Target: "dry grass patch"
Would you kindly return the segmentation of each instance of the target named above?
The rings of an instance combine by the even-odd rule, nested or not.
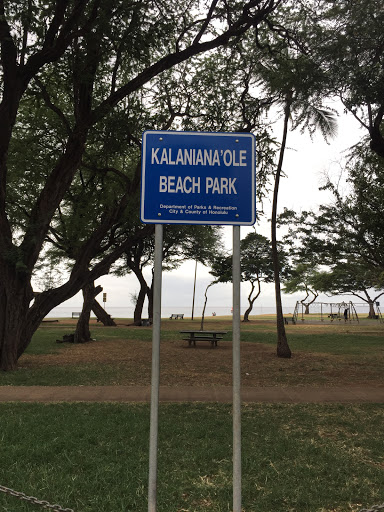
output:
[[[314,348],[310,351],[296,350],[290,360],[276,358],[275,345],[267,341],[275,336],[272,326],[258,324],[245,324],[243,328],[244,337],[253,332],[256,340],[266,339],[266,343],[243,341],[241,346],[242,364],[242,385],[251,387],[262,386],[297,386],[304,385],[321,386],[366,385],[384,387],[382,367],[384,360],[384,352],[363,356],[349,356],[316,351],[315,336],[329,330],[329,326],[289,326],[289,334],[298,333],[309,335],[308,342]],[[112,328],[95,327],[93,333],[98,340],[87,344],[68,345],[57,353],[33,355],[25,353],[20,360],[20,368],[25,370],[61,368],[70,374],[70,369],[77,368],[77,373],[83,373],[83,384],[91,384],[149,385],[151,369],[151,329],[130,327],[119,325],[119,338],[111,336]],[[212,349],[209,342],[199,342],[196,347],[189,347],[178,332],[181,329],[189,329],[193,325],[196,329],[196,323],[165,321],[163,338],[161,345],[161,384],[171,386],[230,386],[232,382],[232,352],[230,339],[219,342],[218,348]],[[228,321],[216,321],[213,327],[218,330],[230,330],[231,326]],[[98,377],[90,379],[89,373],[93,369],[98,368]],[[138,339],[146,335],[146,340]],[[67,323],[73,325],[75,321]],[[207,329],[213,326],[208,324]]]

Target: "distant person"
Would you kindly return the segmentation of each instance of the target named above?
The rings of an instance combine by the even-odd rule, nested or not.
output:
[[[212,315],[213,316],[215,317],[216,316],[216,312],[213,312]]]
[[[348,315],[349,311],[347,307],[344,311],[344,319],[346,323],[348,320]]]

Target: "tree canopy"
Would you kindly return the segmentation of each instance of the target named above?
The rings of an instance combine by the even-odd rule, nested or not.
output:
[[[318,272],[314,277],[313,281],[316,288],[320,291],[328,294],[337,295],[353,295],[369,305],[369,317],[372,318],[375,316],[374,306],[376,302],[384,294],[383,287],[384,283],[379,283],[377,279],[377,274],[369,267],[361,263],[345,262],[340,262],[332,267],[330,271]]]
[[[170,94],[177,77],[169,72],[183,73],[182,67],[188,60],[227,46],[251,30],[257,42],[259,27],[270,17],[268,31],[274,26],[272,15],[283,0],[253,0],[228,4],[214,1],[208,6],[199,0],[188,2],[101,0],[12,1],[0,0],[1,86],[0,127],[0,368],[12,369],[30,341],[32,334],[44,316],[54,307],[75,294],[86,284],[107,272],[113,262],[139,239],[151,232],[152,228],[137,229],[137,195],[140,178],[140,135],[145,128],[171,128],[182,117],[174,96],[170,102]],[[30,306],[33,297],[31,277],[49,236],[57,243],[64,240],[73,261],[68,281],[60,286],[41,293]],[[124,239],[120,226],[124,217],[132,226],[132,236]],[[23,197],[17,197],[17,216],[13,217],[15,194]]]
[[[334,183],[329,180],[324,187],[333,193],[333,202],[319,206],[319,211],[305,212],[298,214],[286,210],[280,217],[280,222],[290,225],[288,238],[297,242],[297,251],[301,259],[306,259],[318,264],[326,264],[331,266],[339,262],[354,263],[360,262],[374,271],[378,282],[384,270],[384,223],[384,197],[383,193],[384,163],[382,159],[362,146],[357,146],[354,151],[347,165],[346,171],[343,176],[342,184],[348,186],[345,193],[339,179]]]
[[[304,272],[300,272],[286,283],[286,291],[296,291],[300,288],[338,295],[343,294],[352,294],[372,305],[381,294],[377,295],[384,285],[384,223],[384,197],[383,192],[384,160],[363,145],[358,145],[352,151],[341,179],[333,182],[329,180],[324,188],[331,191],[333,195],[333,202],[321,205],[318,211],[305,212],[298,214],[287,210],[280,217],[280,222],[289,225],[289,233],[287,237],[292,243],[291,254],[295,254],[302,265],[309,270],[309,276]],[[373,290],[377,297],[371,298]],[[374,314],[371,308],[370,316]]]
[[[248,307],[244,315],[244,321],[248,321],[255,301],[259,296],[261,292],[261,283],[269,283],[274,281],[274,269],[271,255],[272,251],[270,240],[264,236],[254,232],[249,232],[240,242],[241,268],[241,281],[250,283],[250,291],[248,295]],[[232,282],[232,256],[226,255],[218,253],[212,257],[210,274],[215,278],[212,284],[217,283]],[[279,257],[282,275],[286,275],[289,271],[288,266],[287,255],[279,243]]]
[[[290,274],[286,280],[285,278],[283,291],[288,294],[299,292],[305,292],[305,297],[300,301],[305,307],[305,314],[309,314],[310,310],[310,305],[315,302],[319,295],[319,288],[316,279],[319,270],[310,262],[299,262],[295,267],[290,270]]]
[[[303,51],[318,67],[318,75],[323,76],[323,89],[328,95],[341,98],[346,109],[353,114],[369,136],[371,149],[383,158],[384,154],[383,120],[384,112],[384,36],[382,28],[384,21],[384,6],[380,0],[363,0],[359,1],[339,0],[321,0],[317,2],[301,3],[298,37]]]
[[[206,265],[222,250],[221,233],[221,226],[187,225],[173,224],[164,226],[163,237],[163,248],[162,267],[164,271],[170,271],[176,269],[186,260],[195,260]],[[145,298],[148,298],[148,317],[153,319],[153,274],[149,281],[144,275],[144,268],[149,267],[153,270],[154,260],[154,237],[150,236],[136,243],[114,266],[113,272],[117,275],[123,275],[129,272],[133,272],[139,281],[140,288],[135,300],[134,323],[140,326]]]
[[[152,232],[152,226],[141,227],[138,221],[138,193],[140,178],[141,133],[146,129],[258,131],[259,193],[264,195],[270,174],[281,175],[283,150],[277,166],[274,158],[279,145],[271,135],[271,120],[265,116],[278,103],[287,123],[313,131],[316,124],[324,131],[332,119],[321,103],[326,95],[340,95],[345,106],[367,130],[371,147],[380,157],[384,157],[383,118],[383,34],[384,8],[379,0],[299,2],[288,0],[178,1],[170,3],[163,0],[53,0],[0,0],[0,369],[13,369],[42,319],[50,310],[108,271],[113,263]],[[69,274],[66,281],[34,297],[31,281],[35,269],[40,267],[50,250],[55,258],[66,258]],[[365,240],[364,259],[382,270],[382,249],[360,234],[362,252]],[[373,232],[375,228],[360,211],[357,217]],[[344,204],[344,218],[356,217],[358,202],[350,214]],[[323,209],[323,219],[335,212]],[[378,186],[374,194],[383,205]],[[348,230],[358,231],[350,221]],[[365,197],[362,183],[359,194]],[[370,187],[379,183],[376,177]]]

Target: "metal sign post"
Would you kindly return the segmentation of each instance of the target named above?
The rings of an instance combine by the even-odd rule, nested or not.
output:
[[[161,290],[162,274],[163,230],[162,224],[156,224],[155,229],[155,249],[154,272],[153,318],[152,345],[152,362],[151,385],[150,433],[149,460],[148,500],[148,512],[156,512],[157,504],[157,464],[158,442],[158,420],[159,398],[160,366],[160,346],[161,324]]]
[[[193,293],[192,307],[191,316],[191,320],[194,320],[194,311],[195,297],[196,285],[197,267],[197,261],[196,259],[195,264],[194,280]]]
[[[233,323],[233,334],[232,338],[233,348],[233,512],[241,512],[242,495],[241,490],[241,372],[240,349],[240,283],[241,279],[240,256],[240,226],[233,226]]]
[[[148,512],[156,512],[157,490],[157,463],[160,349],[162,244],[162,224],[233,225],[233,512],[241,512],[241,424],[240,311],[240,225],[253,225],[256,221],[255,138],[251,133],[221,133],[148,131],[143,133],[141,192],[141,222],[155,224],[154,310],[152,348],[151,410],[149,464]]]

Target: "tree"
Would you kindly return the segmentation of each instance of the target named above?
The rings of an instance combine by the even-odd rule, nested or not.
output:
[[[82,311],[79,318],[74,336],[74,343],[82,343],[87,342],[91,340],[91,335],[89,327],[90,314],[92,309],[92,305],[95,298],[102,290],[102,286],[95,287],[93,282],[83,287],[83,295],[84,301]]]
[[[326,293],[355,295],[370,305],[370,316],[374,315],[373,305],[381,294],[372,299],[370,290],[381,291],[384,283],[384,222],[384,160],[372,151],[363,143],[354,147],[349,156],[344,173],[334,184],[329,179],[324,188],[333,192],[334,201],[329,204],[321,205],[319,211],[305,212],[299,215],[289,211],[280,216],[280,223],[289,225],[288,239],[295,240],[297,245],[292,250],[302,262],[307,261],[309,267],[315,268],[321,265],[329,269],[310,274],[310,281],[315,288]],[[348,191],[342,192],[346,186]]]
[[[126,162],[116,160],[111,168],[101,160],[92,174],[114,176],[116,180],[115,189],[108,194],[107,208],[99,212],[88,235],[79,241],[79,249],[68,280],[62,285],[39,294],[30,306],[33,296],[31,277],[49,233],[55,226],[55,219],[70,206],[64,201],[73,182],[84,179],[79,171],[95,162],[87,157],[88,149],[94,154],[113,139],[112,128],[123,120],[127,128],[127,139],[138,154],[137,134],[146,121],[144,112],[137,116],[136,105],[156,100],[149,94],[151,80],[193,57],[227,44],[252,29],[257,39],[257,28],[280,4],[281,0],[254,0],[222,6],[215,0],[207,8],[198,2],[187,6],[182,2],[131,2],[99,0],[80,0],[74,3],[61,0],[55,2],[1,1],[0,6],[1,80],[0,133],[0,369],[5,370],[15,369],[18,359],[30,342],[33,333],[50,310],[108,271],[112,263],[136,242],[151,231],[150,226],[116,245],[108,242],[111,232],[115,231],[123,214],[137,199],[140,171],[137,159]],[[36,158],[20,167],[16,165],[22,158],[26,140],[23,136],[22,111],[28,112],[31,119],[45,115],[45,128],[33,137],[30,130],[26,135],[34,145]],[[25,212],[22,222],[12,220],[11,190],[16,182],[27,188],[28,180],[31,184],[24,202]],[[57,130],[53,136],[48,122],[54,117]],[[52,148],[42,154],[41,145]],[[124,180],[124,188],[118,185],[118,179]]]
[[[274,187],[272,209],[271,226],[272,258],[274,273],[275,290],[276,312],[277,334],[277,357],[291,358],[291,351],[288,343],[285,329],[281,297],[280,272],[280,266],[277,248],[277,210],[279,186],[287,138],[289,117],[291,113],[292,93],[289,91],[286,96],[284,110],[283,134],[278,162],[276,170]]]
[[[352,295],[367,303],[369,307],[368,318],[375,318],[375,311],[374,307],[376,302],[384,294],[383,290],[383,282],[379,282],[377,272],[372,272],[372,268],[366,266],[360,263],[350,262],[341,262],[337,264],[328,272],[321,272],[316,275],[314,281],[319,290],[325,293],[330,293],[336,295]],[[379,293],[372,298],[370,290],[374,290]]]
[[[306,22],[302,31],[303,51],[315,61],[318,68],[325,75],[324,89],[330,95],[341,98],[345,109],[353,115],[369,136],[370,147],[379,157],[384,158],[384,139],[383,132],[384,98],[383,90],[384,76],[384,36],[382,28],[384,23],[384,9],[381,0],[364,0],[353,2],[346,0],[323,0],[315,3],[306,3],[303,7],[301,16]]]
[[[281,106],[282,128],[282,135],[274,179],[271,225],[272,259],[274,267],[274,272],[277,324],[277,357],[290,358],[291,352],[288,343],[285,329],[281,297],[281,287],[280,280],[281,266],[279,260],[277,234],[277,214],[280,179],[283,174],[283,165],[290,119],[292,123],[292,129],[299,127],[303,130],[307,129],[311,134],[319,128],[326,139],[334,136],[336,132],[336,121],[332,111],[323,107],[322,102],[324,94],[322,88],[323,77],[311,59],[306,55],[300,55],[296,56],[296,52],[283,50],[279,52],[275,52],[270,60],[261,63],[260,78],[260,83],[275,99],[276,106]]]
[[[183,225],[164,225],[163,238],[163,271],[170,271],[176,269],[185,261],[191,259],[207,264],[216,252],[220,250],[221,246],[220,236],[221,228],[217,226]],[[139,281],[140,287],[135,306],[134,315],[134,325],[141,325],[142,313],[145,299],[148,298],[148,317],[153,319],[153,302],[152,298],[153,286],[153,271],[151,282],[147,282],[143,272],[145,267],[153,267],[154,259],[154,237],[152,236],[141,240],[126,253],[122,262],[117,264],[114,272],[118,275],[124,275],[128,269],[133,272]]]
[[[243,321],[248,323],[250,314],[253,308],[254,303],[261,293],[261,282],[273,282],[274,274],[271,255],[272,251],[270,241],[265,237],[255,232],[249,232],[240,244],[242,281],[249,282],[251,286],[250,292],[248,296],[248,307],[244,314]],[[255,294],[256,285],[257,289]]]
[[[274,278],[274,270],[271,255],[272,250],[270,241],[265,237],[255,232],[249,232],[246,237],[240,241],[241,273],[241,281],[251,283],[251,288],[248,297],[248,307],[244,314],[243,321],[248,322],[254,303],[261,293],[261,282],[273,282]],[[205,299],[203,309],[201,324],[201,330],[203,330],[204,324],[205,312],[208,298],[207,294],[210,287],[218,283],[232,282],[232,256],[224,255],[221,250],[217,250],[210,255],[211,265],[210,273],[216,278],[209,283],[205,291]],[[279,257],[282,264],[282,271],[285,276],[288,271],[286,255],[279,243]],[[257,290],[255,294],[256,286]]]
[[[97,318],[98,321],[102,322],[104,326],[116,326],[115,322],[107,312],[100,304],[96,299],[97,298],[94,298],[91,307],[91,309]]]
[[[315,302],[319,294],[318,282],[317,280],[318,270],[314,267],[312,263],[298,263],[296,267],[291,270],[289,278],[284,281],[284,285],[283,292],[289,294],[302,291],[306,293],[305,298],[300,301],[305,307],[305,314],[310,314],[310,305]],[[312,299],[308,303],[307,300],[312,294]]]
[[[82,290],[83,298],[83,307],[77,323],[74,338],[74,343],[84,343],[92,340],[89,323],[92,310],[97,318],[97,320],[102,322],[104,326],[116,326],[116,324],[112,318],[99,303],[96,299],[97,295],[102,292],[103,288],[100,286],[95,287],[93,281],[84,286]]]
[[[204,302],[200,327],[200,330],[203,331],[204,329],[205,312],[208,298],[208,295],[207,295],[209,288],[218,282],[218,280],[215,280],[213,281],[207,285],[204,296],[205,297]]]
[[[265,236],[250,231],[240,243],[241,267],[241,282],[250,282],[251,288],[248,297],[248,307],[244,314],[243,321],[245,322],[249,321],[249,316],[253,308],[254,303],[261,293],[261,282],[269,283],[274,281],[274,273],[273,264],[271,256],[272,250],[270,241]],[[224,255],[219,253],[212,260],[210,273],[216,278],[210,285],[221,282],[224,283],[232,281],[232,256]],[[285,276],[288,271],[286,254],[279,243],[279,257],[282,264],[282,271]]]
[[[293,249],[301,261],[311,261],[315,264],[333,267],[341,263],[352,265],[358,264],[367,268],[369,275],[376,275],[378,282],[384,270],[384,161],[363,144],[354,148],[346,164],[344,175],[333,184],[329,179],[324,188],[332,192],[334,198],[332,202],[320,206],[319,211],[302,212],[298,215],[291,211],[285,211],[278,220],[283,224],[289,225],[288,239],[296,241],[296,248]],[[347,188],[345,192],[339,187],[340,183],[346,184]]]

